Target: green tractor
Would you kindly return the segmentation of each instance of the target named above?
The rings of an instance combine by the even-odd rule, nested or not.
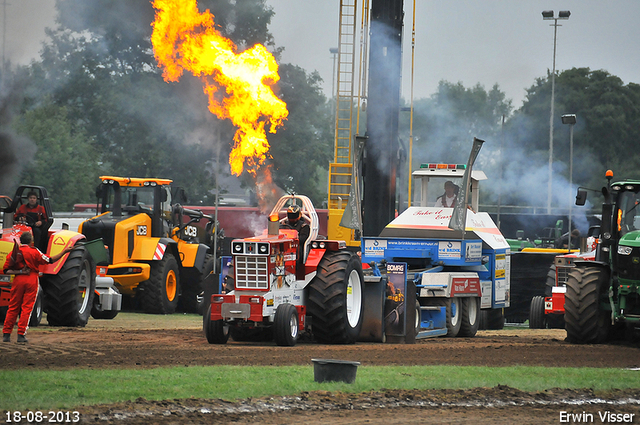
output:
[[[569,273],[566,285],[565,304],[565,323],[568,341],[575,343],[603,343],[615,332],[623,329],[631,338],[637,338],[640,325],[640,180],[630,180],[611,183],[614,174],[609,170],[606,174],[608,184],[602,190],[604,201],[602,208],[602,222],[599,241],[596,251],[595,261],[584,261],[576,260],[574,269]],[[575,205],[584,205],[586,201],[587,191],[579,188]]]

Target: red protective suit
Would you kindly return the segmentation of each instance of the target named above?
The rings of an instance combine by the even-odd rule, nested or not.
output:
[[[39,269],[41,265],[45,265],[50,263],[50,258],[34,247],[23,244],[20,248],[25,263],[14,266],[16,270],[26,267],[29,271],[28,273],[15,275],[11,288],[11,297],[10,302],[4,323],[3,334],[10,334],[15,324],[18,314],[20,314],[20,319],[18,323],[18,335],[25,335],[27,331],[30,318],[38,293],[38,283]]]

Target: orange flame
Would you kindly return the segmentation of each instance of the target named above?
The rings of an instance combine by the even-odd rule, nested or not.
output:
[[[209,10],[199,14],[196,0],[153,0],[153,6],[157,11],[151,40],[158,66],[163,68],[163,78],[168,82],[177,82],[185,70],[200,78],[205,83],[204,92],[208,95],[210,112],[222,119],[229,118],[237,128],[229,161],[233,175],[240,175],[246,162],[249,171],[255,176],[256,169],[263,165],[269,149],[265,125],[269,123],[268,131],[274,133],[288,116],[286,104],[273,93],[272,86],[279,81],[278,66],[272,54],[261,43],[238,54],[235,44],[215,29],[214,17]]]

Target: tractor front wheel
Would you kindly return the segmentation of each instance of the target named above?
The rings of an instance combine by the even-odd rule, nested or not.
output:
[[[574,343],[602,343],[607,339],[611,323],[610,312],[606,311],[602,305],[606,298],[609,281],[608,271],[598,267],[583,267],[577,266],[569,274],[565,298],[565,325],[567,332],[567,341]]]
[[[99,301],[99,296],[94,297],[94,303],[91,312],[91,316],[95,319],[101,319],[110,320],[114,318],[119,314],[119,310],[103,310],[101,305]]]
[[[223,320],[219,320],[211,321],[211,308],[210,304],[203,318],[203,330],[207,339],[210,344],[226,344],[228,340],[229,334],[229,326],[225,324]]]
[[[542,296],[534,296],[531,301],[529,315],[529,329],[546,329],[545,312],[545,298]]]
[[[311,282],[309,286],[307,310],[313,320],[312,325],[313,333],[317,341],[323,343],[355,343],[362,326],[364,299],[362,266],[358,256],[346,250],[340,251],[326,252],[318,266],[316,275]]]
[[[178,264],[173,254],[167,252],[162,260],[151,262],[151,271],[149,280],[142,282],[139,289],[140,292],[142,309],[147,313],[158,314],[171,314],[175,312],[178,303],[179,295],[179,273]]]
[[[299,324],[298,312],[294,305],[287,303],[278,306],[275,314],[274,325],[274,335],[276,344],[280,346],[294,346],[296,343],[298,338]]]
[[[43,276],[44,302],[44,308],[47,313],[47,319],[50,326],[85,326],[89,319],[95,293],[95,268],[91,256],[84,246],[77,246],[69,254],[64,264],[56,275],[47,275]]]

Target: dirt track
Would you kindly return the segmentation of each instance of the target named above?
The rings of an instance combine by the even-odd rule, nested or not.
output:
[[[304,341],[293,347],[278,347],[273,342],[253,343],[231,341],[226,345],[209,345],[202,334],[200,318],[196,316],[153,316],[122,313],[112,321],[91,320],[86,328],[52,328],[45,326],[29,330],[29,345],[0,344],[1,369],[39,368],[47,369],[115,367],[144,368],[174,365],[311,365],[311,358],[330,358],[360,361],[364,365],[476,365],[495,366],[528,365],[568,367],[605,367],[640,368],[640,346],[625,344],[597,345],[572,345],[564,342],[565,332],[560,330],[531,330],[523,328],[479,332],[475,338],[440,338],[424,340],[412,345],[360,343],[347,346],[328,346]],[[269,399],[234,404],[217,400],[188,400],[165,402],[138,401],[116,405],[82,408],[83,418],[105,423],[203,423],[220,422],[298,423],[305,421],[332,423],[404,423],[418,421],[425,423],[466,423],[560,423],[559,416],[562,410],[580,413],[584,410],[594,414],[595,423],[600,423],[596,412],[634,413],[634,423],[640,423],[640,389],[632,392],[601,394],[597,396],[611,401],[632,395],[636,401],[627,405],[590,404],[585,406],[564,404],[563,399],[594,399],[597,395],[588,390],[578,392],[559,390],[530,395],[507,387],[462,391],[390,391],[357,396],[336,394],[305,394],[298,400]]]

